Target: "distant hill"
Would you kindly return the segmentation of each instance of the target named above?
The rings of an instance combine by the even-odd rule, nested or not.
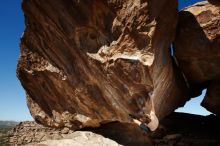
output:
[[[13,121],[0,121],[0,125],[1,129],[3,127],[13,127],[17,125],[18,123],[19,125],[19,122]]]
[[[19,124],[19,122],[13,121],[0,121],[0,146],[10,146],[9,141],[9,134],[8,132],[12,129],[18,124]]]

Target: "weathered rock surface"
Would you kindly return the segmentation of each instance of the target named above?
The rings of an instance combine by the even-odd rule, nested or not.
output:
[[[71,139],[52,140],[48,140],[40,143],[39,144],[27,145],[28,146],[123,146],[107,138],[105,138],[100,135],[95,134],[90,132],[77,132],[73,134],[77,135],[76,136],[75,138]]]
[[[208,0],[211,4],[215,5],[220,6],[220,1],[218,0]]]
[[[25,16],[26,29],[21,40],[21,54],[18,62],[17,71],[17,75],[26,91],[28,104],[31,113],[35,120],[45,125],[56,127],[61,127],[65,126],[73,129],[77,129],[90,126],[95,127],[103,123],[115,121],[126,122],[130,122],[129,113],[147,113],[154,112],[159,119],[170,113],[185,102],[187,97],[186,86],[181,74],[173,63],[170,56],[169,47],[174,38],[177,20],[177,0],[128,0],[124,1],[112,0],[95,0],[91,1],[85,0],[23,0],[23,8]]]
[[[47,127],[45,127],[36,123],[37,122],[29,121],[31,122],[27,121],[26,122],[22,122],[9,132],[10,138],[10,143],[13,144],[22,145],[30,143],[37,143],[48,140],[56,140],[64,138],[68,135],[73,133],[73,131],[66,128],[62,129],[55,129]]]
[[[25,146],[123,146],[114,141],[97,134],[90,132],[82,131],[78,131],[73,133],[66,138],[58,140],[48,140],[41,142],[37,144],[29,144]]]
[[[220,127],[219,122],[220,124],[220,119],[214,115],[203,116],[190,114],[182,113],[172,113],[172,114],[163,119],[159,128],[154,133],[150,133],[149,135],[150,139],[152,139],[154,145],[173,146],[219,146],[220,144]]]
[[[140,128],[132,124],[127,124],[116,122],[105,124],[97,128],[91,128],[81,129],[84,131],[78,131],[74,132],[70,131],[66,134],[62,134],[63,129],[57,129],[47,128],[37,124],[34,122],[24,122],[19,125],[11,132],[15,136],[11,137],[11,142],[22,145],[29,144],[28,146],[40,146],[40,144],[36,144],[41,142],[41,146],[55,145],[64,145],[71,144],[75,146],[78,145],[89,145],[91,146],[96,145],[100,146],[105,144],[131,146],[154,146],[158,145],[171,146],[190,146],[188,145],[197,146],[220,146],[220,124],[219,126],[220,119],[214,115],[204,116],[194,115],[182,113],[172,113],[172,114],[164,118],[161,122],[159,127],[156,131],[151,133],[145,134],[140,129]],[[39,135],[41,133],[46,137],[39,142]],[[32,139],[31,143],[27,141],[23,138],[25,136],[27,140],[28,139]],[[18,138],[19,140],[22,143],[18,143]]]
[[[23,122],[10,131],[10,144],[13,145],[26,145],[24,144],[34,145],[38,143],[47,143],[51,144],[60,143],[64,145],[68,143],[74,143],[74,146],[78,144],[79,145],[88,145],[92,143],[95,145],[115,144],[121,145],[132,146],[136,145],[141,146],[152,145],[151,140],[145,135],[143,133],[137,125],[133,124],[124,124],[117,122],[110,123],[106,125],[102,125],[101,127],[93,129],[94,128],[85,129],[81,129],[84,131],[78,131],[74,132],[71,130],[65,128],[63,129],[57,129],[46,127],[40,125],[35,122]],[[91,130],[93,132],[87,132]]]
[[[198,96],[204,88],[208,88],[206,96],[202,103],[202,105],[208,110],[216,114],[220,115],[220,80],[220,17],[220,7],[212,5],[207,2],[201,2],[187,8],[180,12],[178,28],[177,34],[174,46],[174,53],[179,65],[186,77],[189,84],[191,88],[191,96]]]

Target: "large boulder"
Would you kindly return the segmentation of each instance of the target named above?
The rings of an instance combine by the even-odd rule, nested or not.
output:
[[[200,95],[203,89],[207,88],[207,93],[205,98],[201,104],[208,110],[216,114],[220,115],[220,81],[219,83],[220,75],[220,7],[211,4],[207,2],[201,2],[194,5],[184,9],[180,12],[179,17],[179,21],[176,39],[174,45],[174,53],[177,61],[184,74],[186,77],[191,89],[191,95],[192,97]]]
[[[75,138],[69,139],[51,140],[44,141],[38,144],[34,144],[26,145],[27,146],[103,146],[101,145],[108,146],[123,146],[110,139],[104,137],[100,135],[95,134],[91,132],[74,132]]]
[[[184,104],[187,99],[187,89],[184,79],[171,59],[169,49],[170,45],[174,38],[177,21],[177,0],[124,0],[120,1],[116,0],[46,0],[24,0],[22,5],[25,17],[26,28],[21,41],[21,54],[18,62],[17,71],[17,75],[26,91],[28,104],[31,113],[36,121],[48,126],[57,127],[68,127],[73,129],[77,129],[85,127],[95,127],[101,124],[114,121],[125,122],[132,122],[129,113],[140,114],[154,113],[156,117],[160,119],[173,111],[178,107]]]

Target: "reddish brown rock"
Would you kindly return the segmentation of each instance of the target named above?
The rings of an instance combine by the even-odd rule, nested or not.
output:
[[[218,79],[214,80],[212,80],[208,86],[206,95],[204,99],[201,104],[203,106],[210,111],[218,115],[219,117],[220,115],[220,98],[219,100],[220,96],[220,80]]]
[[[220,1],[218,0],[208,0],[211,4],[215,5],[220,6]]]
[[[18,62],[17,70],[17,74],[27,94],[28,105],[34,119],[42,124],[57,127],[67,126],[76,129],[90,126],[94,127],[100,124],[113,121],[126,122],[131,122],[128,113],[147,113],[154,112],[159,119],[170,113],[179,106],[183,105],[187,97],[185,82],[170,58],[169,47],[174,38],[177,20],[177,4],[176,0],[129,0],[125,1],[111,0],[94,0],[90,1],[86,0],[23,0],[23,8],[25,16],[26,29],[21,40],[21,55]]]
[[[218,90],[220,87],[219,81],[220,77],[220,15],[220,7],[212,5],[207,2],[200,2],[181,11],[180,14],[178,29],[174,47],[175,49],[174,53],[178,62],[180,67],[184,73],[192,90],[192,96],[196,96],[200,94],[203,88],[208,88],[208,91],[204,101],[202,102],[202,106],[203,106],[213,113],[220,114],[220,90]]]

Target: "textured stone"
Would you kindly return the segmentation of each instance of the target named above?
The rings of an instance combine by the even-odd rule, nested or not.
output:
[[[215,5],[220,6],[220,1],[218,0],[208,0],[211,4]]]
[[[76,131],[71,139],[49,140],[42,142],[38,143],[40,144],[28,145],[31,146],[39,146],[43,145],[48,146],[102,146],[100,145],[107,146],[122,146],[114,141],[97,134],[95,134],[91,132],[81,131]]]
[[[172,113],[172,114],[166,117],[160,122],[160,126],[155,133],[150,133],[151,136],[150,136],[153,141],[154,145],[161,146],[187,146],[191,145],[196,146],[212,146],[210,145],[216,146],[220,145],[220,138],[219,140],[220,135],[219,130],[220,132],[220,124],[219,126],[220,119],[214,115],[203,116],[184,113]]]
[[[13,145],[22,145],[30,143],[36,143],[40,142],[44,140],[48,140],[61,139],[67,135],[68,135],[68,133],[62,134],[60,133],[66,129],[67,128],[61,129],[54,129],[47,127],[43,127],[43,126],[36,123],[37,122],[29,121],[25,121],[27,122],[22,122],[14,128],[9,132],[10,138],[10,144]]]
[[[191,90],[191,96],[198,96],[204,88],[208,88],[206,96],[202,103],[202,105],[208,110],[216,114],[220,115],[220,86],[219,82],[220,76],[220,17],[220,7],[212,5],[207,2],[201,2],[187,8],[180,12],[178,28],[176,39],[174,45],[174,53],[177,61],[179,65],[186,77],[190,86]]]
[[[152,111],[160,119],[173,111],[178,107],[184,104],[187,97],[186,86],[181,74],[177,69],[170,56],[169,47],[174,38],[177,20],[177,1],[175,0],[107,0],[95,0],[91,1],[85,0],[24,0],[22,5],[25,16],[26,28],[21,41],[21,54],[18,62],[17,71],[17,75],[26,91],[28,104],[30,110],[32,115],[36,121],[48,126],[59,127],[65,126],[73,129],[77,129],[85,127],[95,127],[101,124],[114,121],[125,122],[132,122],[128,114],[133,113],[138,114],[143,113],[148,114]]]
[[[101,145],[113,143],[120,145],[132,146],[135,145],[141,146],[152,145],[151,141],[136,124],[122,123],[116,122],[105,124],[100,127],[96,128],[92,128],[82,129],[84,131],[78,131],[74,132],[70,130],[65,134],[63,134],[63,131],[67,129],[66,128],[62,129],[56,128],[51,128],[40,125],[33,121],[31,122],[26,121],[21,123],[14,128],[14,129],[10,131],[10,145],[33,145],[46,141],[55,140],[50,142],[59,142],[61,143],[67,141],[64,139],[72,139],[69,141],[73,142],[74,140],[74,144],[85,144],[89,145],[92,142],[97,145],[99,144]],[[66,146],[65,144],[62,145]],[[92,131],[90,132],[87,131]]]
[[[20,137],[26,136],[33,141],[27,146],[34,146],[38,143],[46,143],[42,141],[58,142],[61,144],[65,145],[67,141],[74,142],[74,146],[78,144],[91,145],[91,141],[92,143],[101,145],[108,144],[111,140],[111,144],[115,144],[127,146],[151,146],[162,145],[166,146],[170,145],[181,146],[187,146],[191,145],[196,146],[220,146],[220,124],[219,126],[220,120],[217,116],[213,115],[205,116],[195,115],[183,113],[173,113],[166,117],[161,120],[159,128],[155,132],[143,133],[138,126],[134,124],[124,123],[115,122],[101,125],[100,127],[95,128],[91,128],[81,129],[85,131],[78,131],[63,135],[62,132],[61,134],[62,129],[56,129],[52,128],[44,127],[40,125],[35,122],[23,122],[14,128],[16,132],[11,140],[11,145],[24,145],[28,143]],[[47,139],[38,141],[37,135],[40,133],[46,135],[52,135],[53,139]],[[53,137],[56,135],[60,136],[57,138]],[[20,144],[17,143],[17,140],[20,140]],[[37,131],[32,130],[36,129]],[[36,146],[40,146],[39,144]]]

